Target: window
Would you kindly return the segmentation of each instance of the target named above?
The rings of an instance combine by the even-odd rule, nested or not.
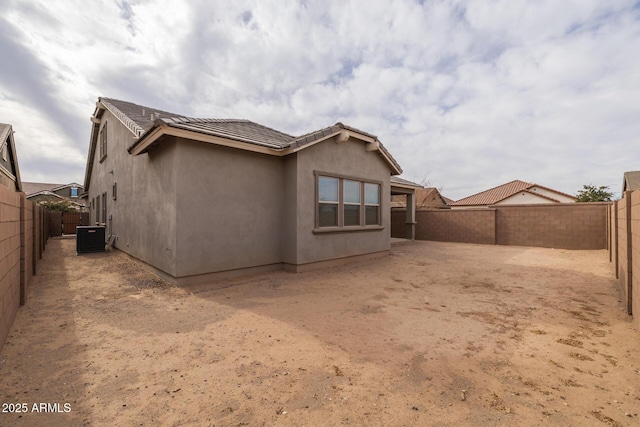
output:
[[[365,191],[365,225],[376,225],[380,224],[380,184],[364,183]]]
[[[72,187],[71,189],[71,193],[70,193],[72,198],[74,198],[78,197],[78,188],[76,187]]]
[[[344,217],[344,226],[356,226],[360,225],[360,215],[361,193],[361,183],[357,181],[343,179],[343,197],[344,203],[343,207]]]
[[[100,203],[100,197],[99,195],[96,199],[96,203],[94,204],[95,208],[95,221],[96,225],[100,225],[101,206]]]
[[[117,199],[117,183],[114,183],[112,187],[112,199],[115,200]]]
[[[104,224],[106,224],[107,208],[106,204],[107,200],[107,194],[105,191],[102,195],[102,221],[100,221]]]
[[[105,121],[105,122],[100,133],[100,162],[101,162],[106,158],[107,154],[107,129],[108,129],[107,125],[107,121]]]
[[[381,199],[380,194],[381,184],[377,183],[361,181],[356,178],[331,176],[323,175],[316,173],[317,201],[316,228],[343,228],[351,230],[361,229],[365,227],[378,228],[381,224]]]
[[[318,178],[318,225],[321,227],[338,226],[339,191],[339,180],[335,178],[320,176]]]

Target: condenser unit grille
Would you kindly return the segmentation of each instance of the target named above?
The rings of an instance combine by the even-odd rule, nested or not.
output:
[[[76,229],[76,254],[98,252],[105,252],[105,227],[101,226],[78,226]]]

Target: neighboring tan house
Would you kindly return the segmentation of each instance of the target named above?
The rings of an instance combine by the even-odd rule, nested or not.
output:
[[[539,185],[518,180],[515,180],[448,204],[454,209],[487,207],[493,205],[528,204],[571,203],[576,201],[575,197],[571,195]]]
[[[14,191],[22,191],[22,185],[19,172],[17,156],[13,134],[14,132],[11,125],[0,123],[0,184]]]
[[[99,98],[95,109],[84,185],[92,222],[105,224],[114,246],[167,274],[169,279],[180,284],[203,282],[215,276],[228,276],[279,269],[297,271],[340,263],[348,260],[386,255],[390,248],[390,218],[389,195],[392,190],[390,176],[401,174],[401,168],[376,137],[340,123],[299,137],[292,136],[247,120],[225,119],[195,119],[109,98]]]
[[[623,193],[626,191],[632,191],[640,189],[640,171],[629,171],[624,173],[623,179],[622,192]]]
[[[47,202],[57,202],[66,200],[76,209],[80,211],[84,210],[85,206],[84,200],[79,197],[85,191],[83,186],[74,182],[69,184],[36,183],[32,182],[23,182],[23,188],[28,200],[38,203]]]
[[[442,196],[437,188],[427,187],[416,189],[415,195],[416,201],[416,209],[450,209],[448,203],[453,201]],[[406,208],[406,201],[404,197],[400,196],[392,196],[391,203],[392,208]]]

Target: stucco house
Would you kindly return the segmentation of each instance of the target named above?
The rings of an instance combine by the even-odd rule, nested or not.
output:
[[[628,171],[624,172],[623,176],[622,193],[624,194],[625,191],[632,191],[640,189],[640,171]]]
[[[447,204],[453,201],[443,196],[437,188],[431,187],[422,187],[415,190],[415,203],[417,209],[451,209]],[[400,196],[392,196],[391,203],[391,208],[400,208],[402,209],[406,208],[406,199]]]
[[[480,208],[495,205],[526,204],[572,203],[576,201],[576,197],[538,184],[530,183],[518,180],[515,180],[492,188],[448,204],[454,209],[467,208]]]
[[[401,168],[376,136],[339,123],[301,136],[292,136],[247,120],[225,119],[195,119],[123,101],[103,97],[98,99],[94,113],[84,185],[92,222],[105,225],[115,247],[151,265],[178,284],[202,282],[216,276],[229,276],[279,269],[300,271],[352,260],[387,255],[390,248],[390,176],[401,174]]]
[[[12,125],[0,123],[0,184],[14,191],[22,191],[22,183],[21,183],[14,138]]]

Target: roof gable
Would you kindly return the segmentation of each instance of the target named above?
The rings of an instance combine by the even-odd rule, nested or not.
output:
[[[0,157],[0,170],[9,177],[9,179],[15,182],[15,191],[22,191],[22,185],[20,177],[17,155],[14,138],[13,136],[14,132],[11,125],[2,123],[0,123],[0,156],[6,150],[7,156],[6,160]]]
[[[640,189],[640,171],[629,171],[624,173],[623,177],[623,181],[622,192],[627,191],[631,191]]]

